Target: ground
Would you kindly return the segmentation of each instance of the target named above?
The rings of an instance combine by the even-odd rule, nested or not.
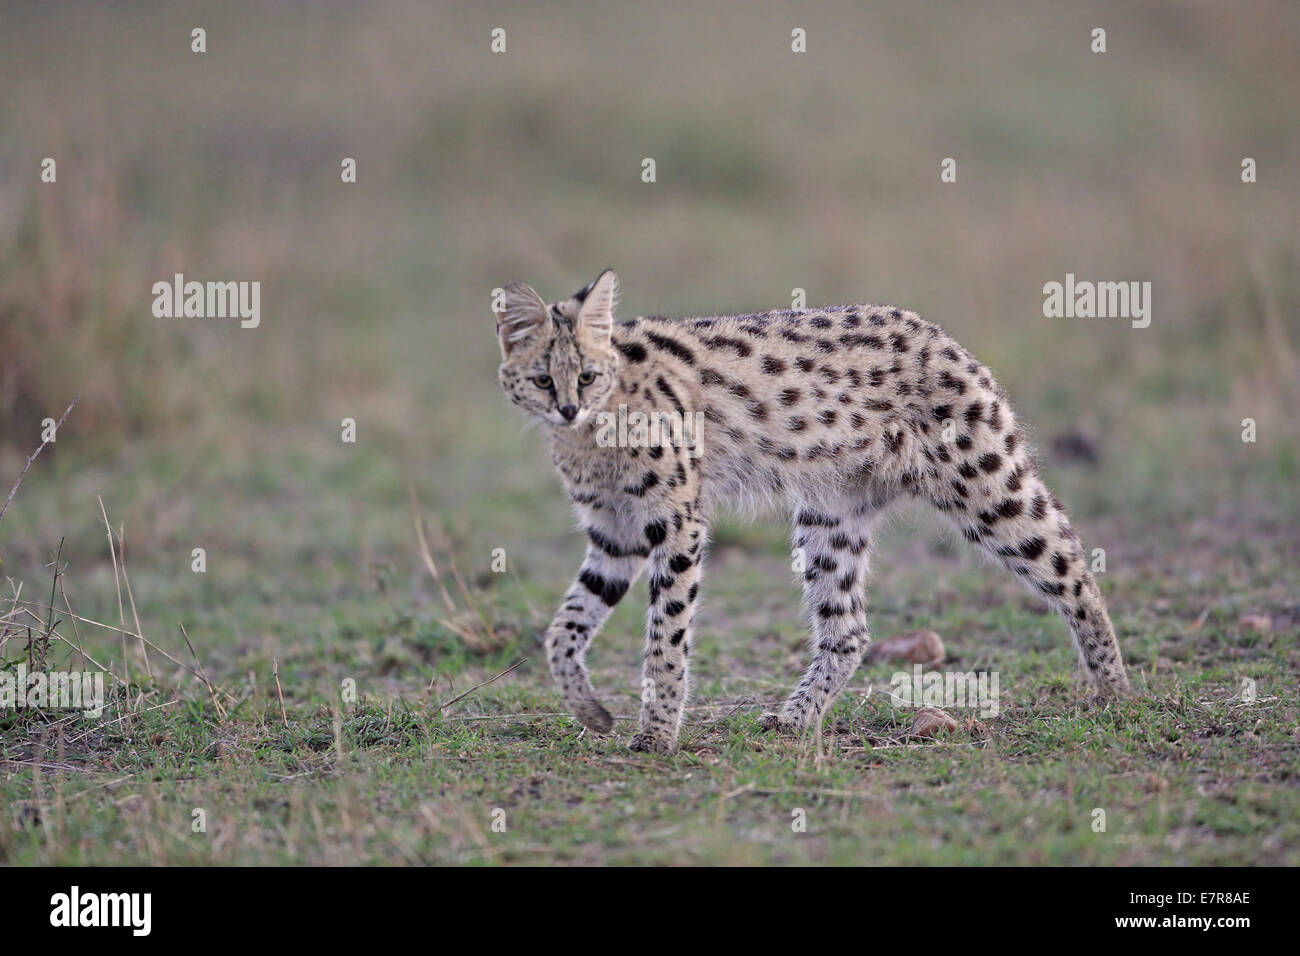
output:
[[[207,19],[209,53],[188,52],[193,13],[81,10],[87,29],[68,31],[55,11],[34,12],[0,36],[0,126],[21,162],[0,161],[0,492],[41,441],[41,420],[83,397],[28,473],[0,525],[0,657],[12,667],[53,623],[48,666],[80,667],[80,648],[118,676],[105,716],[0,712],[0,863],[821,863],[1290,864],[1300,863],[1300,362],[1300,201],[1280,171],[1300,96],[1291,7],[1155,6],[1139,14],[1068,4],[1034,18],[847,7],[808,15],[809,54],[790,61],[787,15],[629,5],[580,29],[537,9],[456,9],[429,20],[397,7],[310,20],[253,7]],[[868,601],[877,638],[925,627],[943,636],[947,670],[998,672],[1002,711],[992,719],[954,708],[958,730],[940,739],[910,739],[911,714],[886,696],[895,663],[864,665],[815,740],[778,739],[756,725],[797,679],[806,652],[786,528],[779,519],[723,520],[707,566],[682,751],[669,759],[630,753],[645,595],[634,588],[590,653],[597,691],[619,719],[614,737],[594,737],[561,712],[541,658],[539,638],[584,550],[540,439],[496,390],[490,290],[512,277],[565,296],[609,265],[619,269],[628,313],[686,314],[788,307],[796,287],[815,305],[865,300],[902,304],[945,326],[998,373],[1088,548],[1106,551],[1101,581],[1134,682],[1133,699],[1097,708],[1079,684],[1064,622],[916,505],[901,506],[880,539]],[[262,326],[152,317],[149,286],[179,271],[197,278],[263,280]],[[1043,318],[1041,287],[1066,276],[1154,281],[1153,324]],[[1086,37],[1104,13],[1112,50],[1092,55]],[[59,156],[59,183],[40,184],[34,172],[49,152]],[[511,52],[491,60],[489,31],[504,21]],[[99,501],[123,547],[116,573]],[[358,182],[339,182],[339,157],[356,155]],[[1258,183],[1240,181],[1245,155],[1260,160]],[[957,158],[958,182],[940,183],[940,161]],[[657,158],[658,182],[640,181],[644,156]],[[441,585],[420,552],[418,517]],[[343,418],[356,419],[357,442],[341,441]]]

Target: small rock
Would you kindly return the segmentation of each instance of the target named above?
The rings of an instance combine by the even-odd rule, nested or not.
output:
[[[1238,623],[1243,628],[1257,631],[1261,633],[1268,633],[1272,631],[1272,624],[1271,617],[1267,615],[1255,614],[1247,614],[1240,617]]]
[[[945,657],[945,648],[942,640],[936,632],[928,630],[919,630],[903,635],[893,637],[872,646],[867,655],[868,662],[889,661],[899,661],[916,664],[935,665],[942,662]]]
[[[908,735],[916,737],[934,737],[955,731],[959,728],[958,722],[944,711],[930,706],[925,706],[918,711]]]

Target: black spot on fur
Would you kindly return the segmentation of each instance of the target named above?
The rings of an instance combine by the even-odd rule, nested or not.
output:
[[[660,482],[659,476],[653,472],[646,472],[638,486],[628,486],[623,489],[626,493],[640,497],[646,494]]]
[[[938,378],[938,383],[941,387],[955,391],[959,394],[963,394],[965,390],[966,384],[963,380],[955,377],[946,371],[942,371]]]
[[[830,528],[837,527],[840,523],[840,518],[833,516],[825,515],[809,509],[804,509],[798,512],[795,521],[796,525],[807,527],[821,527]]]
[[[654,574],[649,580],[649,595],[651,604],[655,603],[661,593],[674,585],[675,579],[666,575]]]
[[[649,552],[649,548],[644,546],[625,547],[621,546],[595,528],[587,528],[587,534],[593,546],[612,557],[617,558],[632,556],[646,556]]]
[[[691,567],[693,563],[689,556],[682,554],[677,554],[669,562],[669,568],[675,573],[682,573]]]
[[[732,349],[742,358],[750,356],[752,352],[751,346],[744,340],[726,336],[712,336],[702,340],[709,346],[720,349],[725,348]]]
[[[684,416],[686,412],[682,404],[673,390],[662,376],[658,376],[656,382],[656,387],[668,400],[670,404],[677,413]]]
[[[620,601],[628,589],[629,585],[627,581],[605,579],[589,569],[584,569],[580,576],[581,583],[592,593],[600,597],[605,604],[612,607]]]
[[[619,350],[629,362],[638,363],[644,361],[647,357],[647,352],[642,344],[635,342],[615,343]]]
[[[883,340],[877,335],[872,334],[850,333],[841,336],[840,341],[847,347],[864,346],[875,349],[883,349],[884,345]]]
[[[1046,547],[1046,541],[1041,537],[1035,537],[1022,543],[1019,550],[1021,555],[1028,560],[1035,560],[1041,556]]]
[[[690,365],[694,364],[695,358],[693,351],[673,338],[653,332],[647,331],[646,336],[652,344],[674,356],[686,364]]]
[[[1023,507],[1023,503],[1018,499],[1006,499],[997,506],[997,513],[1004,518],[1013,518],[1021,514]]]

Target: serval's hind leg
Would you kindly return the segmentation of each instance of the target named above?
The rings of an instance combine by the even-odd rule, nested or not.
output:
[[[977,544],[1051,604],[1067,621],[1086,677],[1100,696],[1121,696],[1129,691],[1128,677],[1101,589],[1090,571],[1085,551],[1060,502],[1044,485],[1035,462],[1011,420],[1009,429],[995,441],[982,421],[972,428],[976,443],[971,460],[948,459],[934,478],[932,502],[958,525],[966,539]]]

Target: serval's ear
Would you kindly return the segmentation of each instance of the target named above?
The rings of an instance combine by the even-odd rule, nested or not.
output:
[[[579,335],[598,344],[608,345],[612,333],[613,315],[619,289],[618,277],[612,269],[606,269],[589,286],[575,294],[573,298],[580,304],[576,325],[576,330]]]
[[[548,308],[538,294],[527,284],[512,280],[504,285],[501,296],[494,304],[498,337],[503,359],[509,358],[511,351],[538,335],[549,335],[551,331],[551,321]]]

